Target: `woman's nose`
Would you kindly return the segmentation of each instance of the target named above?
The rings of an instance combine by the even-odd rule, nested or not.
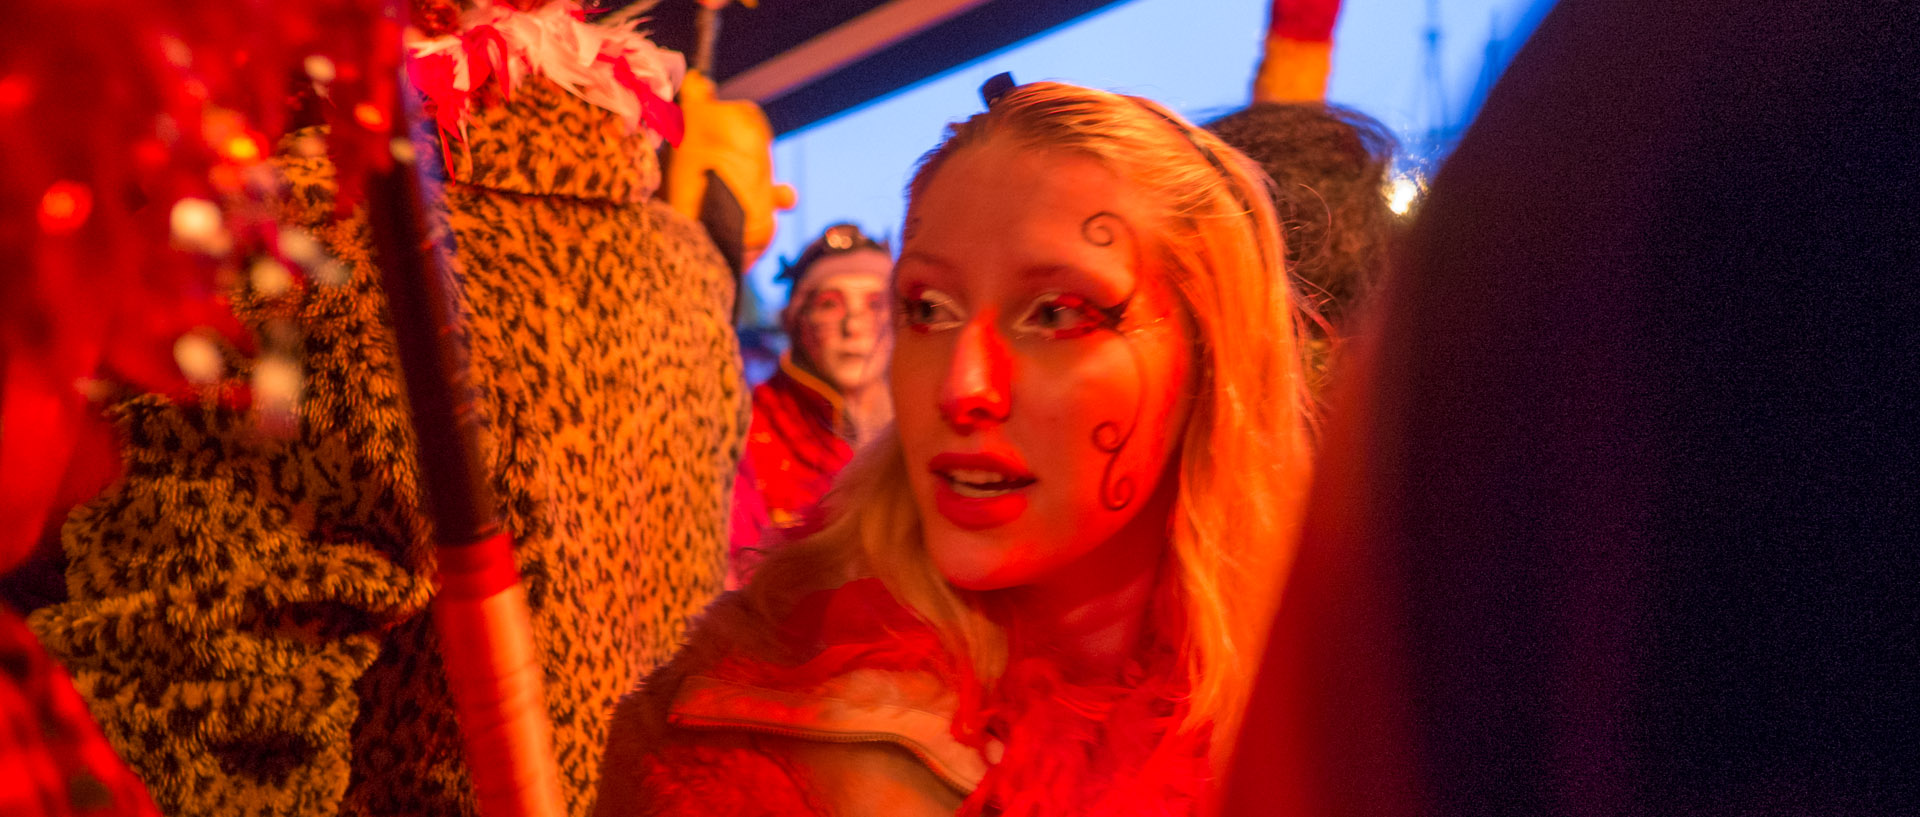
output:
[[[1005,341],[990,322],[976,319],[961,329],[939,398],[939,407],[944,420],[956,431],[965,434],[1005,422],[1010,409],[1011,356]]]

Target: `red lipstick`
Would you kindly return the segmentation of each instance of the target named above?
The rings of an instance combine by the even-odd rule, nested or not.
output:
[[[982,530],[1011,522],[1023,513],[1028,503],[1026,489],[1038,481],[1016,457],[994,453],[944,453],[931,458],[929,469],[935,477],[935,507],[948,521],[965,530]]]

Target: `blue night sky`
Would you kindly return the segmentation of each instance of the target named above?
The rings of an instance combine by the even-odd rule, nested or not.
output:
[[[775,145],[775,177],[799,190],[799,206],[781,217],[773,247],[749,275],[763,302],[777,302],[785,292],[771,281],[781,257],[793,257],[819,230],[836,221],[850,220],[879,235],[896,234],[903,210],[902,189],[916,159],[937,143],[945,124],[979,110],[978,85],[996,72],[1011,71],[1018,81],[1057,80],[1151,97],[1200,122],[1247,104],[1264,34],[1269,0],[1129,0],[1087,18],[1002,50],[781,138]],[[1376,116],[1417,150],[1427,132],[1464,125],[1490,54],[1502,66],[1552,0],[1345,0],[1336,34],[1329,98]],[[1430,8],[1436,13],[1441,33],[1438,85],[1427,80],[1425,40]]]

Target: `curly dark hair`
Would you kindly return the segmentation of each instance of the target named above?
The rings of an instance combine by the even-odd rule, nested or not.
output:
[[[1348,108],[1324,103],[1260,103],[1214,120],[1206,128],[1259,164],[1273,180],[1275,203],[1283,228],[1288,268],[1300,288],[1337,329],[1358,308],[1384,271],[1397,222],[1388,205],[1385,183],[1398,140],[1378,120]]]

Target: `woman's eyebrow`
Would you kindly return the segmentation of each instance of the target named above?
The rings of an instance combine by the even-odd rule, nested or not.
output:
[[[1131,277],[1131,270],[1117,274],[1112,271],[1102,271],[1078,265],[1053,263],[1033,265],[1021,269],[1018,274],[1021,279],[1031,282],[1054,282],[1063,281],[1087,284],[1104,288],[1108,287],[1125,288]]]
[[[910,260],[951,271],[956,269],[956,265],[939,256],[920,250],[908,250],[903,252],[896,262],[896,266],[904,264]]]
[[[1020,277],[1031,279],[1049,279],[1067,277],[1098,278],[1098,275],[1084,268],[1068,264],[1039,264],[1023,268],[1019,273]]]

